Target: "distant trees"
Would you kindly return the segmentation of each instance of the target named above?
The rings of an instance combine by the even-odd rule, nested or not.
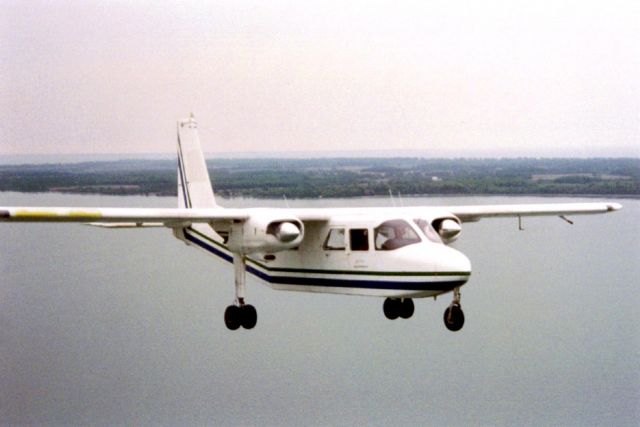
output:
[[[333,159],[242,159],[209,161],[208,165],[216,192],[226,196],[246,196],[266,198],[280,198],[284,195],[290,198],[351,197],[396,194],[410,195],[433,194],[495,194],[518,195],[524,194],[615,195],[640,196],[640,159],[627,158],[613,159],[535,159],[527,158],[505,159],[467,159],[371,158],[367,159],[337,158]],[[176,163],[168,160],[130,160],[124,161],[45,165],[0,165],[0,191],[44,192],[51,191],[78,193],[176,195]]]

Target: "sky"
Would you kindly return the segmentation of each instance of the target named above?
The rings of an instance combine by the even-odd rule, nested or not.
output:
[[[175,146],[176,120],[193,112],[198,121],[203,149],[208,153],[309,153],[404,153],[416,151],[433,156],[640,156],[640,2],[634,1],[331,1],[235,1],[221,2],[105,1],[0,1],[0,155],[40,155],[173,153]]]

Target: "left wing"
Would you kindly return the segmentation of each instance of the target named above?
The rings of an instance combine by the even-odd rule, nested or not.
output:
[[[622,204],[616,203],[604,202],[602,203],[566,203],[532,204],[496,205],[460,206],[451,206],[441,208],[450,212],[457,217],[463,222],[474,222],[483,218],[498,217],[546,216],[558,216],[582,214],[601,214],[616,211],[622,208]]]

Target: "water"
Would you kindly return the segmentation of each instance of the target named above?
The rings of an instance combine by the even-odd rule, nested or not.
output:
[[[234,298],[232,271],[206,255],[185,246],[164,229],[108,230],[69,224],[0,224],[0,424],[57,425],[400,425],[637,425],[640,421],[640,348],[638,276],[640,200],[622,200],[625,209],[609,215],[575,217],[573,227],[554,217],[525,219],[522,232],[514,219],[489,219],[466,225],[456,247],[466,253],[473,263],[473,275],[461,294],[467,322],[460,333],[449,333],[441,321],[450,297],[416,301],[416,314],[409,321],[389,321],[382,315],[382,299],[273,291],[249,279],[248,300],[258,308],[259,324],[253,331],[227,332],[222,320],[223,310]],[[173,199],[156,198],[0,193],[0,205],[173,206]],[[403,204],[470,204],[581,201],[573,198],[478,198],[404,199]],[[291,206],[344,205],[389,205],[388,199],[288,201]],[[227,201],[228,206],[271,205],[284,206],[285,202],[244,200]]]

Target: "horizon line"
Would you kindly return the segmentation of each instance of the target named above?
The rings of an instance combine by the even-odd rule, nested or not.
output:
[[[402,150],[356,150],[334,151],[325,150],[305,151],[238,151],[204,152],[206,160],[212,160],[217,158],[233,160],[238,159],[304,159],[315,158],[320,159],[343,158],[410,158],[455,159],[510,159],[524,158],[551,159],[556,158],[577,159],[622,158],[640,159],[640,150],[634,153],[628,152],[628,149],[608,150],[612,153],[583,154],[573,153],[547,153],[515,152],[511,150],[427,150],[406,149]],[[0,153],[0,164],[14,164],[18,161],[29,160],[35,163],[45,163],[49,161],[59,163],[70,163],[86,161],[146,160],[170,159],[176,156],[176,152],[159,152],[121,153],[40,153],[16,154]]]
[[[640,160],[640,156],[537,156],[531,155],[509,156],[405,156],[400,155],[396,156],[320,156],[316,157],[310,156],[249,156],[218,156],[210,157],[205,152],[205,160],[227,160],[231,161],[238,160],[294,160],[369,159],[413,159],[436,160],[510,160],[523,159],[546,160],[627,160]],[[162,153],[138,154],[134,155],[128,154],[82,154],[60,155],[51,154],[39,155],[0,155],[0,166],[40,165],[53,164],[73,164],[99,162],[105,163],[112,162],[141,161],[174,161],[177,154]]]

